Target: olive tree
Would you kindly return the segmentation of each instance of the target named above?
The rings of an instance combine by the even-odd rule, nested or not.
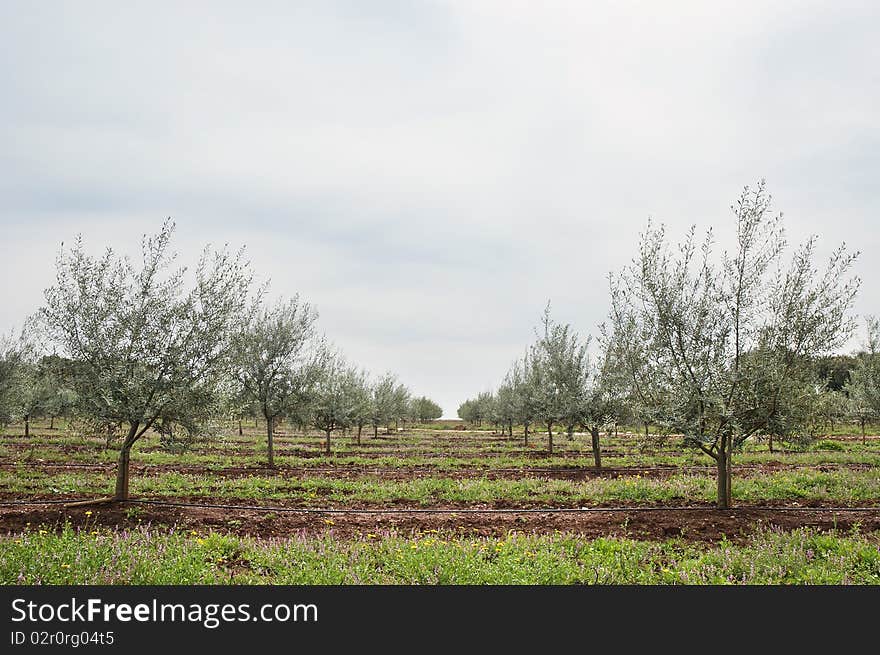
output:
[[[310,391],[320,370],[321,346],[317,343],[314,325],[318,316],[308,303],[304,303],[297,297],[267,307],[257,300],[246,321],[234,335],[234,375],[240,386],[243,398],[255,404],[266,423],[268,466],[274,466],[274,431],[279,418],[293,414],[308,404]]]
[[[412,399],[411,415],[421,423],[426,423],[438,419],[442,416],[442,408],[435,402],[425,396],[421,396]]]
[[[363,374],[355,368],[347,365],[339,355],[330,355],[317,380],[311,412],[312,421],[314,426],[325,433],[325,454],[329,455],[331,451],[331,435],[333,431],[350,427],[355,424],[363,401],[360,391]]]
[[[21,387],[32,348],[23,331],[19,336],[0,336],[0,426],[9,423],[20,415],[21,396]]]
[[[539,397],[538,390],[540,386],[540,380],[533,367],[530,356],[527,352],[522,359],[514,363],[505,379],[512,388],[514,392],[513,396],[516,420],[523,425],[524,439],[524,446],[529,447],[529,428],[536,420],[539,408],[538,403]]]
[[[844,388],[849,400],[851,416],[860,424],[863,442],[866,440],[866,427],[867,423],[880,417],[880,320],[872,317],[868,319],[868,335],[867,350],[858,357],[855,366],[851,372],[849,381]]]
[[[142,260],[137,264],[107,248],[101,257],[88,256],[80,236],[69,251],[62,248],[56,262],[56,282],[45,291],[45,305],[39,314],[58,353],[74,362],[72,382],[80,414],[99,423],[127,427],[119,451],[114,501],[129,498],[129,463],[132,446],[152,428],[163,434],[177,426],[194,435],[214,409],[215,390],[221,375],[228,369],[232,334],[239,314],[246,301],[251,277],[241,252],[205,249],[189,281],[186,267],[172,268],[176,257],[169,249],[175,225],[168,219],[157,234],[142,239]]]
[[[763,181],[753,190],[747,187],[732,208],[735,218],[736,250],[716,257],[711,229],[702,244],[696,244],[694,227],[675,251],[669,248],[664,228],[650,224],[641,236],[638,255],[618,276],[612,276],[612,329],[635,326],[648,374],[636,376],[633,384],[654,386],[643,397],[662,399],[665,406],[657,408],[664,422],[715,461],[717,470],[717,504],[720,509],[731,506],[731,454],[749,438],[767,429],[776,417],[787,412],[787,387],[801,385],[812,373],[812,360],[844,344],[854,326],[847,314],[858,288],[859,279],[847,276],[856,256],[839,247],[821,273],[814,268],[815,236],[796,249],[788,266],[783,271],[782,258],[786,247],[781,215],[771,215],[769,197]]]
[[[551,319],[549,304],[542,318],[543,331],[531,348],[531,368],[537,396],[537,418],[547,427],[549,455],[553,454],[553,428],[555,424],[563,424],[571,437],[575,426],[582,422],[588,394],[591,375],[591,364],[588,351],[590,338],[582,340],[576,331],[568,324],[561,324]]]
[[[375,439],[378,435],[379,426],[387,426],[394,420],[397,409],[397,404],[400,394],[397,390],[400,386],[395,375],[387,373],[370,385],[369,421],[373,428]]]
[[[352,371],[352,377],[350,391],[352,397],[353,413],[353,426],[357,428],[356,439],[357,446],[361,446],[362,432],[364,427],[371,421],[372,413],[372,403],[371,386],[368,374],[363,371]]]

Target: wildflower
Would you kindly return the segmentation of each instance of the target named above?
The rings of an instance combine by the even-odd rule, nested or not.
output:
[[[195,530],[191,530],[190,533],[190,535],[195,536],[199,533]]]
[[[90,510],[89,510],[85,512],[85,516],[88,517],[92,516],[93,514],[94,513]]]
[[[61,568],[67,569],[70,569],[70,565],[68,564],[63,564],[62,563]]]
[[[98,531],[93,531],[92,530],[91,535],[96,536],[100,535]]]
[[[323,519],[323,522],[327,525],[331,526],[335,524],[335,521],[332,519]]]
[[[45,530],[40,529],[39,532],[40,535],[45,535],[49,533]]]

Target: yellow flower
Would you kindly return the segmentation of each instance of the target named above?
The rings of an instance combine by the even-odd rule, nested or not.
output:
[[[89,510],[85,512],[85,516],[88,517],[92,516],[93,512],[90,510]]]
[[[68,564],[63,564],[62,563],[61,568],[69,569],[70,567],[70,565]]]
[[[199,533],[195,530],[191,530],[190,533],[191,535],[195,536]]]
[[[92,530],[91,535],[96,536],[100,535],[98,531],[93,531]]]
[[[336,522],[332,519],[323,519],[323,522],[327,525],[334,525],[335,523]]]

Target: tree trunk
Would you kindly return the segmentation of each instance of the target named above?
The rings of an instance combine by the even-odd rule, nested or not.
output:
[[[600,441],[600,433],[598,427],[595,426],[591,427],[592,446],[595,468],[600,469],[601,467],[601,456],[599,439]]]
[[[360,446],[361,444],[361,437],[363,425],[358,425],[357,440],[357,445]]]
[[[529,443],[528,439],[529,435],[529,422],[524,422],[524,444],[526,448],[528,447]]]
[[[722,435],[719,450],[716,456],[717,476],[717,500],[716,504],[718,509],[729,509],[732,503],[731,488],[731,467],[730,438]]]
[[[377,438],[378,436],[378,425],[374,425],[374,438]]]
[[[326,429],[328,430],[325,430],[326,435],[325,448],[325,454],[329,456],[331,452],[330,449],[331,429]]]
[[[128,435],[122,445],[118,459],[116,485],[114,497],[114,501],[125,501],[129,499],[129,473],[130,451],[136,437],[139,425],[137,422],[131,425]]]
[[[49,429],[52,430],[54,429],[54,416],[50,416],[50,424]]]
[[[645,437],[648,438],[649,436],[649,427],[648,423],[644,423],[644,425]]]
[[[28,413],[24,416],[25,422],[25,435],[24,433],[25,438],[29,437],[30,418]]]
[[[861,421],[862,440],[862,444],[865,445],[866,443],[866,419],[862,418]]]
[[[553,440],[552,427],[552,423],[548,423],[547,428],[548,426],[548,453],[551,457],[553,453]]]
[[[238,421],[238,432],[239,436],[242,436],[243,434],[242,422],[240,418]]]
[[[274,417],[266,418],[267,424],[267,444],[268,462],[268,466],[274,467],[274,446],[273,442],[274,432]]]
[[[770,453],[774,453],[774,446],[773,435],[771,432],[769,435],[769,451]]]

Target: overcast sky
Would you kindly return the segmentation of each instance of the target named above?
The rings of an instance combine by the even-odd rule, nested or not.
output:
[[[300,294],[319,309],[321,329],[350,359],[375,372],[394,371],[415,393],[431,395],[451,417],[462,400],[494,385],[526,345],[548,299],[557,318],[594,335],[608,308],[607,274],[629,262],[649,215],[678,237],[692,224],[715,227],[724,246],[732,227],[729,206],[744,186],[765,177],[793,244],[816,232],[823,256],[843,240],[863,252],[856,269],[864,281],[855,311],[879,314],[880,124],[880,6],[877,2],[482,2],[354,1],[220,3],[4,2],[0,7],[0,329],[6,332],[39,307],[60,242],[80,234],[96,253],[107,244],[136,255],[142,232],[155,232],[169,214],[177,221],[176,250],[191,262],[205,243],[245,245],[260,279],[271,279],[271,296]]]

